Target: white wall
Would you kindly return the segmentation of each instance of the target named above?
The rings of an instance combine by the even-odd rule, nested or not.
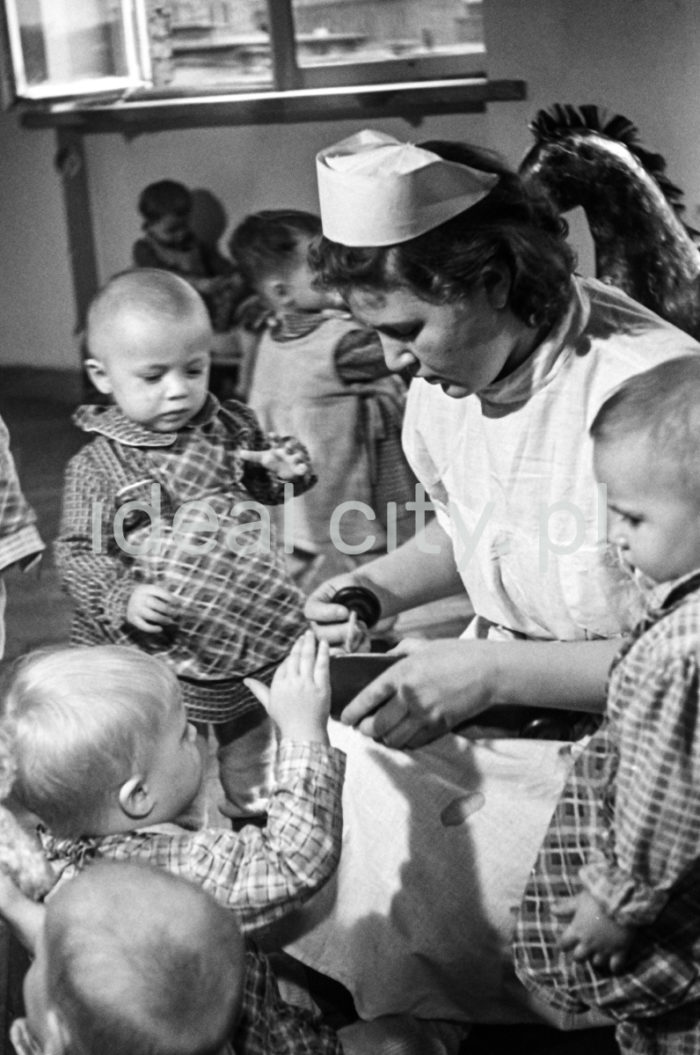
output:
[[[700,137],[700,4],[695,0],[486,0],[485,11],[490,76],[524,78],[529,85],[526,102],[492,104],[486,116],[428,118],[417,130],[399,119],[380,123],[382,128],[408,138],[467,138],[496,147],[516,163],[530,145],[527,123],[539,108],[555,102],[592,102],[627,115],[638,124],[647,143],[668,157],[670,177],[686,191],[688,221],[700,223]],[[228,211],[228,228],[251,209],[284,205],[315,209],[314,152],[360,126],[357,121],[254,128],[212,129],[140,135],[130,141],[114,134],[90,136],[86,145],[101,279],[129,264],[131,245],[139,230],[136,202],[140,188],[152,180],[168,176],[214,192]],[[0,292],[0,363],[77,366],[79,361],[73,334],[73,309],[59,177],[52,169],[54,142],[51,132],[19,130],[15,116],[0,116],[0,216],[2,220],[4,278]]]
[[[0,287],[0,364],[24,364],[43,367],[77,368],[79,362],[77,343],[73,334],[75,314],[62,200],[61,179],[53,166],[56,140],[52,131],[27,132],[20,129],[16,114],[0,114],[0,243],[2,247],[2,263]]]
[[[523,77],[528,83],[527,101],[492,105],[487,116],[491,143],[516,163],[532,143],[526,125],[538,109],[556,102],[596,104],[627,116],[638,125],[644,141],[667,158],[669,177],[685,190],[688,222],[699,221],[700,197],[700,3],[696,0],[485,0],[485,27],[491,77]]]

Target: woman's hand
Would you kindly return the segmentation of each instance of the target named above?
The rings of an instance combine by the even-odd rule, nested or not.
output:
[[[341,722],[354,726],[365,735],[394,748],[414,748],[433,741],[479,713],[491,704],[493,689],[492,646],[486,642],[455,640],[411,641],[401,642],[394,651],[404,657],[384,672],[357,695],[341,714]]]
[[[362,581],[357,575],[348,573],[336,576],[322,583],[308,597],[305,607],[305,615],[312,623],[314,631],[318,639],[327,641],[332,646],[345,646],[348,638],[350,612],[344,605],[333,603],[332,598],[342,587],[363,585]]]

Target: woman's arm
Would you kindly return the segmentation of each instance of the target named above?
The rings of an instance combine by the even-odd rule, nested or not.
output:
[[[591,642],[552,642],[465,640],[426,641],[380,675],[350,703],[341,716],[343,723],[355,726],[364,734],[393,747],[417,747],[451,731],[488,708],[500,704],[601,712],[604,706],[607,671],[620,642],[615,639]]]
[[[451,541],[436,520],[432,520],[412,538],[390,553],[360,567],[351,573],[339,575],[321,584],[308,598],[304,614],[314,623],[317,635],[336,645],[345,640],[349,612],[344,606],[331,603],[331,598],[342,586],[363,585],[372,590],[379,599],[383,617],[394,616],[407,609],[465,591],[454,561]]]

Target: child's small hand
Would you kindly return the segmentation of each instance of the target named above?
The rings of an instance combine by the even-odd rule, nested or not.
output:
[[[562,949],[571,953],[573,959],[579,962],[589,961],[596,967],[616,973],[623,968],[634,934],[634,928],[619,924],[605,913],[601,906],[587,890],[583,890],[576,897],[563,900],[554,905],[553,912],[558,917],[569,922],[558,943]]]
[[[247,462],[260,465],[273,475],[285,480],[291,480],[306,475],[310,470],[310,463],[308,454],[303,446],[296,440],[291,437],[284,437],[273,435],[269,437],[274,446],[264,450],[258,450],[240,449],[239,453],[242,459]]]
[[[147,633],[156,633],[164,627],[172,625],[176,620],[178,613],[178,608],[176,600],[167,590],[154,584],[139,584],[132,592],[127,605],[126,619],[134,627]]]
[[[327,725],[330,709],[329,649],[327,643],[322,641],[317,644],[313,632],[309,629],[294,645],[289,655],[276,671],[270,689],[251,677],[244,682],[266,709],[277,727],[282,738],[306,742],[328,743]]]

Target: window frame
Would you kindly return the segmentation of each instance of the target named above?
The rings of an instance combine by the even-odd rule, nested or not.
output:
[[[519,100],[525,98],[525,83],[518,80],[489,81],[485,71],[485,48],[437,56],[403,56],[375,62],[300,65],[297,59],[292,0],[266,0],[269,20],[273,87],[192,89],[155,88],[143,80],[152,74],[150,60],[144,53],[146,0],[118,0],[123,15],[139,27],[137,59],[142,75],[125,86],[108,83],[108,78],[96,83],[97,93],[53,92],[40,96],[19,96],[7,14],[17,0],[2,0],[3,17],[0,21],[0,100],[5,108],[18,107],[25,127],[73,126],[88,131],[146,131],[152,129],[345,119],[370,119],[400,116],[416,124],[426,115],[484,111],[487,102],[498,100]]]
[[[140,0],[113,0],[118,6],[123,37],[127,71],[125,75],[106,76],[97,78],[78,79],[46,85],[34,86],[27,80],[25,60],[21,37],[21,23],[16,0],[2,0],[4,40],[15,100],[25,102],[43,102],[68,97],[92,97],[109,93],[119,93],[142,89],[150,82],[151,68],[146,21],[145,3]]]

